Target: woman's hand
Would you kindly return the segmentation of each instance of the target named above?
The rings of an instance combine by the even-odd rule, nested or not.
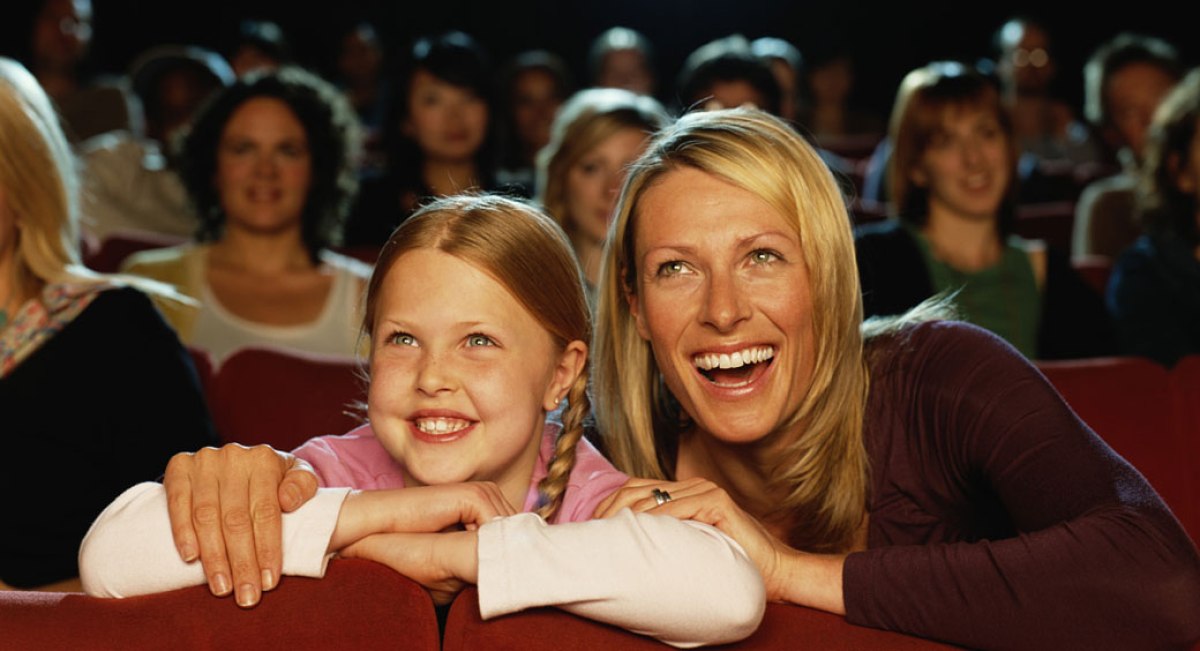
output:
[[[496,517],[514,515],[517,511],[493,482],[468,482],[464,483],[396,489],[353,492],[343,504],[328,551],[335,552],[371,534],[382,533],[432,533],[462,526],[471,531]]]
[[[234,443],[218,448],[205,448],[193,453],[179,453],[170,460],[163,482],[175,545],[184,561],[201,560],[211,592],[221,597],[235,590],[237,603],[245,608],[257,604],[263,590],[270,590],[278,583],[282,566],[282,512],[295,510],[313,496],[317,488],[316,476],[307,462],[264,445],[250,448]]]
[[[416,581],[428,589],[436,605],[449,604],[466,585],[477,583],[478,572],[477,539],[476,530],[439,533],[391,533],[370,535],[342,550],[340,556],[351,558],[363,558],[379,562]]]
[[[696,478],[673,482],[632,478],[621,488],[611,494],[600,503],[594,515],[598,518],[611,517],[626,506],[637,513],[647,512],[702,522],[716,527],[739,544],[759,570],[763,578],[768,600],[784,601],[844,614],[841,573],[844,556],[810,554],[793,549],[777,538],[759,521],[740,507],[726,491],[709,480]],[[665,491],[671,498],[660,504],[654,490]]]

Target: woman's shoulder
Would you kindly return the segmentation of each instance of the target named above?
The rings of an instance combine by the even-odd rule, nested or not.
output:
[[[372,271],[372,266],[365,262],[356,258],[330,250],[326,249],[321,251],[320,257],[321,262],[327,265],[337,272],[365,280],[370,278]]]
[[[1003,339],[987,330],[967,322],[947,319],[932,319],[925,321],[904,324],[870,337],[866,343],[866,354],[874,377],[902,368],[928,368],[932,366],[961,369],[966,372],[994,360],[1015,359],[1027,364],[1025,358]]]
[[[179,277],[185,274],[192,261],[203,254],[205,246],[190,243],[175,246],[149,249],[135,252],[123,261],[120,267],[122,273],[142,276],[176,284]]]

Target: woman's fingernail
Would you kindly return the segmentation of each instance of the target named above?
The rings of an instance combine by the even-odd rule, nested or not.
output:
[[[193,544],[186,543],[181,546],[181,556],[184,561],[189,563],[197,559],[197,553]]]
[[[231,590],[231,586],[228,578],[225,574],[218,573],[212,577],[211,589],[215,595],[220,596],[227,595]]]
[[[262,586],[264,590],[270,590],[275,587],[274,574],[270,569],[264,569],[261,573]]]
[[[244,584],[238,589],[237,598],[238,605],[244,608],[252,607],[257,601],[254,587],[250,584]]]

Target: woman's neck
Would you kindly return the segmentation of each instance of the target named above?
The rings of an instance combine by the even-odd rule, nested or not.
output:
[[[761,517],[779,503],[769,484],[768,473],[764,472],[764,453],[769,444],[761,441],[757,444],[731,445],[719,441],[709,434],[694,429],[680,436],[675,472],[678,480],[701,477],[712,481],[729,493],[735,502],[757,517]]]
[[[590,238],[577,231],[571,235],[574,250],[582,268],[585,279],[593,286],[597,286],[603,251],[603,243]]]
[[[0,330],[11,321],[22,305],[31,298],[37,295],[39,288],[28,283],[22,283],[17,272],[15,256],[11,250],[0,254],[0,313],[4,314],[0,322]]]
[[[446,161],[428,160],[423,164],[422,173],[422,179],[427,187],[436,196],[446,196],[456,194],[479,186],[479,182],[476,167],[473,161]]]
[[[969,272],[978,271],[994,265],[999,261],[1002,254],[1002,243],[996,228],[995,218],[989,219],[972,219],[953,214],[947,211],[931,208],[927,221],[922,230],[931,247],[934,257],[961,271]]]
[[[297,230],[283,236],[259,234],[235,228],[227,228],[222,238],[210,245],[208,256],[209,265],[260,276],[273,276],[312,270],[314,266]]]

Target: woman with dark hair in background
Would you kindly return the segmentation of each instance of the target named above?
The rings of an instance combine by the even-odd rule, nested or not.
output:
[[[501,76],[501,117],[498,133],[500,159],[497,174],[500,184],[518,186],[525,197],[533,195],[535,157],[550,140],[551,126],[560,107],[573,91],[573,83],[565,62],[557,55],[545,50],[530,50],[518,54],[506,67]]]
[[[383,144],[387,153],[386,172],[362,184],[358,201],[346,222],[345,239],[347,245],[382,245],[395,227],[416,209],[424,199],[451,195],[474,189],[490,190],[494,187],[495,164],[491,140],[492,84],[489,58],[483,47],[465,32],[451,31],[439,35],[420,37],[413,45],[406,72],[397,85],[396,101],[383,128]]]

